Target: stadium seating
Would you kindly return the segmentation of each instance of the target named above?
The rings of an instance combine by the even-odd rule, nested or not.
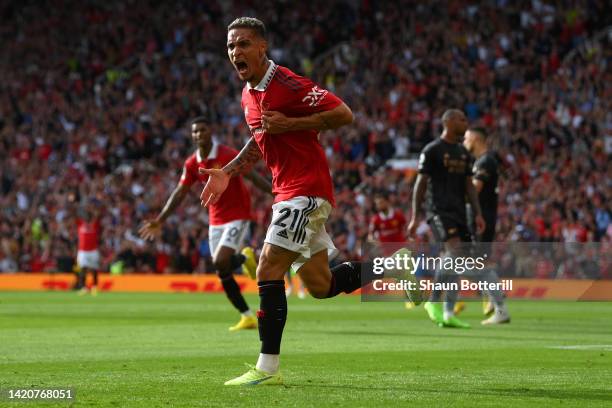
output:
[[[213,119],[216,139],[239,149],[248,137],[239,101],[241,85],[226,59],[224,48],[227,23],[237,15],[257,15],[270,26],[270,58],[306,74],[345,99],[356,115],[355,125],[338,132],[325,132],[321,138],[332,169],[339,206],[327,224],[341,253],[339,260],[357,258],[373,211],[372,192],[389,191],[393,205],[410,213],[411,173],[388,168],[389,159],[411,158],[440,131],[440,114],[449,106],[463,109],[473,124],[487,127],[494,136],[494,146],[503,161],[504,175],[500,188],[498,239],[512,241],[612,241],[610,167],[612,150],[610,113],[610,36],[605,35],[603,1],[579,5],[500,1],[468,6],[443,2],[317,2],[279,3],[256,10],[209,1],[197,5],[181,1],[131,7],[113,0],[94,7],[90,2],[72,3],[69,9],[61,1],[21,4],[14,2],[1,7],[3,54],[0,88],[0,272],[67,270],[76,251],[75,216],[82,205],[104,208],[102,250],[106,270],[121,260],[122,272],[210,272],[206,212],[199,207],[198,192],[166,224],[163,242],[147,245],[135,233],[140,222],[158,211],[178,180],[183,160],[192,148],[186,125],[190,118],[204,113]],[[252,244],[261,245],[272,199],[253,191],[256,218]],[[60,24],[71,29],[54,30]]]

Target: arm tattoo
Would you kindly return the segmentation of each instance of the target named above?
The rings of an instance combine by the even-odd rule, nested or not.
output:
[[[252,166],[262,157],[261,152],[253,137],[251,137],[247,143],[236,157],[223,168],[223,171],[231,177],[249,171]]]

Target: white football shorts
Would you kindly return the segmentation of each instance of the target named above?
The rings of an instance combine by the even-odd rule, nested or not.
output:
[[[311,256],[323,250],[327,250],[330,260],[339,253],[325,229],[325,224],[332,210],[331,204],[326,199],[315,197],[300,196],[276,203],[272,206],[273,214],[271,223],[266,234],[265,242],[299,253],[300,255],[292,265],[293,270],[297,271]]]
[[[100,268],[100,255],[98,250],[85,251],[83,250],[78,250],[77,255],[77,263],[80,268],[87,268],[91,269],[96,270]]]
[[[224,224],[216,225],[211,225],[209,228],[209,243],[212,256],[216,255],[215,254],[218,247],[223,246],[231,248],[238,252],[241,248],[245,240],[249,228],[249,220],[235,220]]]

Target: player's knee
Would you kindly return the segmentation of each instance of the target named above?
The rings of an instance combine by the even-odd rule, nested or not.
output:
[[[271,257],[264,253],[260,257],[257,269],[257,281],[280,280],[284,279],[284,275],[286,271],[285,267],[275,260],[273,256]]]

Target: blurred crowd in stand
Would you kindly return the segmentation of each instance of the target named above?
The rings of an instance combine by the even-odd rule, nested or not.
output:
[[[608,1],[545,2],[541,1],[320,1],[301,2],[243,1],[170,2],[134,1],[78,2],[60,0],[1,4],[0,119],[0,271],[71,271],[76,253],[76,218],[86,209],[99,211],[103,227],[101,242],[104,270],[115,273],[138,272],[174,273],[211,272],[207,213],[199,205],[199,187],[166,223],[162,240],[146,244],[136,232],[143,220],[156,216],[179,179],[184,159],[194,151],[188,128],[189,119],[204,114],[212,121],[215,141],[240,149],[249,136],[240,105],[241,84],[225,56],[226,25],[241,14],[260,17],[269,29],[269,58],[313,79],[345,100],[355,113],[355,125],[321,135],[333,175],[338,205],[326,226],[341,252],[338,260],[359,258],[374,210],[373,192],[388,192],[392,204],[409,218],[414,170],[402,167],[441,132],[440,114],[449,107],[462,108],[472,124],[487,128],[491,146],[499,155],[502,170],[497,241],[600,242],[591,249],[597,262],[584,276],[612,278],[606,254],[612,240],[612,81],[610,36],[601,35],[611,10]],[[514,274],[544,277],[582,277],[565,261],[546,267],[547,257],[526,266],[513,261]],[[271,198],[252,188],[254,215],[251,244],[260,248],[270,216]],[[419,228],[420,240],[431,239],[425,225]],[[257,167],[264,176],[270,176],[261,162]]]

